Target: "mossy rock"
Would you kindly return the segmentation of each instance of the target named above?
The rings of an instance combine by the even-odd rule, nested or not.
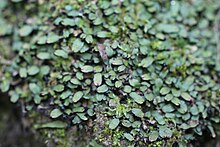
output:
[[[219,28],[215,28],[219,21],[216,12],[220,5],[219,0],[205,1],[192,0],[166,1],[140,0],[102,0],[98,1],[74,0],[60,0],[56,1],[34,0],[30,1],[16,0],[5,1],[0,6],[0,23],[8,25],[0,29],[0,37],[11,42],[6,47],[10,49],[13,56],[9,64],[1,63],[2,67],[1,90],[10,94],[12,103],[22,101],[25,105],[25,109],[30,113],[39,113],[34,122],[34,127],[39,129],[45,128],[50,131],[43,134],[49,138],[55,134],[59,137],[65,138],[65,133],[74,128],[79,136],[77,140],[65,139],[57,144],[64,146],[72,146],[85,135],[82,131],[88,132],[87,140],[81,141],[87,145],[94,146],[100,145],[107,146],[170,146],[174,145],[185,146],[208,130],[208,134],[215,138],[216,134],[213,125],[219,122],[220,104],[219,106],[220,87],[219,83],[220,71],[217,49],[218,42],[215,37],[219,35]],[[41,115],[46,116],[46,121],[40,119]]]

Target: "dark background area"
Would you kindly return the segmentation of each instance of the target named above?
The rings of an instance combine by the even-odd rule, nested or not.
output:
[[[20,104],[12,104],[9,100],[8,96],[5,94],[0,93],[0,147],[43,147],[45,146],[37,137],[31,130],[30,128],[26,127],[25,128],[23,122],[24,124],[25,119],[22,115],[21,109],[19,105]]]

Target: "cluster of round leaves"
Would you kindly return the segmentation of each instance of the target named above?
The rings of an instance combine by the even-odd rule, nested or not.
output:
[[[96,1],[89,1],[81,0],[58,2],[31,1],[27,3],[21,1],[10,5],[24,5],[25,9],[20,11],[28,12],[14,28],[1,28],[0,33],[2,37],[9,34],[13,35],[12,41],[12,48],[16,54],[12,63],[4,69],[4,75],[1,86],[3,92],[9,91],[11,102],[24,101],[27,110],[42,109],[49,109],[50,117],[56,121],[45,124],[39,127],[59,128],[66,127],[65,121],[72,124],[86,127],[88,122],[94,123],[94,119],[99,119],[100,114],[107,118],[106,127],[113,137],[113,141],[108,144],[120,145],[122,140],[126,140],[126,144],[171,145],[177,142],[181,147],[197,135],[201,135],[206,128],[214,138],[213,123],[218,123],[220,110],[219,103],[219,67],[216,63],[216,42],[213,28],[215,21],[215,13],[220,4],[216,1],[202,1],[197,0],[187,1],[183,0],[177,1],[128,0]],[[104,131],[96,136],[98,141],[103,136]],[[35,13],[32,8],[37,9]],[[63,122],[57,121],[63,119]]]

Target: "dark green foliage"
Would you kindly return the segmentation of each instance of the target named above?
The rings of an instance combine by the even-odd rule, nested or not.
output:
[[[0,22],[8,26],[0,28],[0,38],[10,38],[12,43],[11,47],[15,55],[10,65],[4,66],[1,88],[3,92],[9,91],[11,102],[24,101],[28,110],[33,111],[38,106],[47,107],[53,122],[42,125],[41,127],[56,128],[57,122],[62,129],[67,123],[81,127],[88,128],[88,122],[93,123],[96,139],[100,144],[120,146],[135,145],[170,146],[174,143],[184,146],[197,135],[202,135],[204,130],[209,130],[211,135],[215,138],[215,132],[212,125],[219,122],[220,109],[219,100],[220,93],[219,89],[220,67],[216,62],[217,58],[215,34],[213,30],[215,19],[215,13],[220,4],[217,0],[190,0],[171,1],[153,0],[114,0],[110,1],[60,0],[47,2],[43,0],[28,2],[21,1],[10,2],[6,8],[1,4],[0,9],[3,13],[15,6],[21,14],[16,19],[19,23],[11,25],[12,18],[8,18],[6,13],[1,14]],[[103,119],[104,125],[100,122],[96,119]],[[26,7],[22,10],[18,6]],[[97,127],[103,128],[101,131]]]

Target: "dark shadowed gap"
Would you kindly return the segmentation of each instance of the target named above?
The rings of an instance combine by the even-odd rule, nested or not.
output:
[[[31,128],[25,128],[23,124],[22,123],[22,119],[24,119],[21,115],[21,110],[17,103],[16,105],[11,103],[10,102],[8,96],[5,94],[0,93],[0,140],[0,147],[45,147],[45,145],[41,142],[43,141],[38,140],[36,136],[30,129]]]

